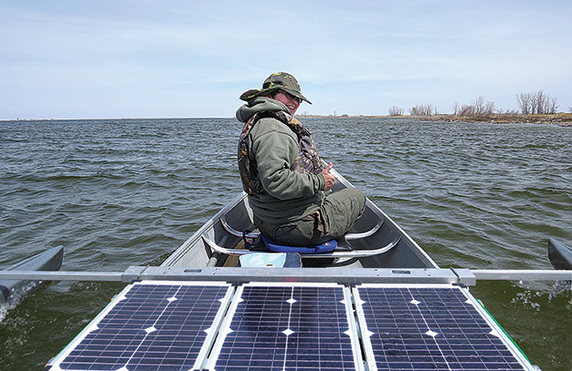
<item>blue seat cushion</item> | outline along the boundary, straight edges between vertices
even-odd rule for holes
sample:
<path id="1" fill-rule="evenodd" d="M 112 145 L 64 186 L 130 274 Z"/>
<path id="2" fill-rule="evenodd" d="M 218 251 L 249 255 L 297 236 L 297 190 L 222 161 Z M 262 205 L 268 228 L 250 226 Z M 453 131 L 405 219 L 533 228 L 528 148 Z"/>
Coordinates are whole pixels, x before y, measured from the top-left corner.
<path id="1" fill-rule="evenodd" d="M 302 254 L 315 253 L 321 253 L 330 252 L 334 250 L 337 246 L 337 240 L 331 240 L 320 245 L 304 247 L 283 245 L 273 241 L 269 238 L 261 234 L 261 238 L 265 245 L 268 249 L 275 252 L 298 253 Z"/>

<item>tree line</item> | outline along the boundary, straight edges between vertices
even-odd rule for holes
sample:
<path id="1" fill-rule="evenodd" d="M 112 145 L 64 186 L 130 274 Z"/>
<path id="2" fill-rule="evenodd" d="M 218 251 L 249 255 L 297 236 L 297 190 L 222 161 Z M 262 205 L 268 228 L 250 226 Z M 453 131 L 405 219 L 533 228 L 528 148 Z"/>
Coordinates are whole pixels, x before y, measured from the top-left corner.
<path id="1" fill-rule="evenodd" d="M 558 108 L 557 98 L 552 98 L 541 90 L 534 94 L 528 94 L 522 93 L 516 97 L 522 114 L 549 114 L 556 113 L 556 109 Z"/>
<path id="2" fill-rule="evenodd" d="M 558 108 L 558 100 L 541 90 L 536 93 L 522 93 L 516 96 L 519 109 L 519 111 L 507 111 L 497 110 L 494 102 L 485 100 L 482 96 L 475 98 L 472 104 L 461 105 L 457 101 L 453 107 L 453 115 L 461 117 L 489 116 L 495 113 L 502 114 L 514 114 L 521 113 L 525 115 L 536 114 L 554 114 Z M 430 105 L 417 105 L 409 109 L 410 116 L 431 116 L 439 114 L 437 107 Z M 389 116 L 402 116 L 404 113 L 404 109 L 394 106 L 389 108 Z M 572 106 L 569 111 L 572 112 Z"/>

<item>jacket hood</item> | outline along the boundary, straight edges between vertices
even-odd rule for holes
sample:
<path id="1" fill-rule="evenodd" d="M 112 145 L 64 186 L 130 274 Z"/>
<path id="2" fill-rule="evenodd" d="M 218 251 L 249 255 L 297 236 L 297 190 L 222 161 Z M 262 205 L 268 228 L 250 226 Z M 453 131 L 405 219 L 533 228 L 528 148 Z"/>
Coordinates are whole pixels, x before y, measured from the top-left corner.
<path id="1" fill-rule="evenodd" d="M 251 100 L 247 103 L 241 106 L 236 112 L 236 118 L 240 121 L 245 123 L 255 114 L 260 112 L 269 111 L 283 111 L 289 114 L 288 108 L 282 103 L 276 100 L 270 98 L 264 97 L 258 97 Z"/>

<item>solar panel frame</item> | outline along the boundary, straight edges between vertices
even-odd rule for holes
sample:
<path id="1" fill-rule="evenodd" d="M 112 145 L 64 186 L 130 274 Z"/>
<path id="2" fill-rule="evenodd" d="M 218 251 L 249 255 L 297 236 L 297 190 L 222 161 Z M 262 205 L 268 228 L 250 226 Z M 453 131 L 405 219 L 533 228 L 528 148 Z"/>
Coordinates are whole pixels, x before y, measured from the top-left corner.
<path id="1" fill-rule="evenodd" d="M 224 370 L 239 369 L 240 366 L 233 365 L 234 361 L 229 361 L 232 357 L 232 352 L 248 359 L 250 363 L 248 369 L 265 370 L 271 369 L 306 370 L 312 369 L 329 370 L 364 370 L 359 341 L 357 324 L 353 312 L 350 288 L 337 284 L 315 283 L 263 283 L 255 282 L 239 286 L 228 313 L 221 327 L 222 336 L 218 338 L 213 348 L 211 355 L 204 366 L 208 370 Z M 348 330 L 339 333 L 341 342 L 348 343 L 343 339 L 349 339 L 349 344 L 337 345 L 332 340 L 329 324 L 324 321 L 315 321 L 313 325 L 318 326 L 324 325 L 325 337 L 321 337 L 321 333 L 316 337 L 310 328 L 295 327 L 299 319 L 292 307 L 299 304 L 304 306 L 304 288 L 311 289 L 333 289 L 341 291 L 335 300 L 340 299 L 338 308 L 332 311 L 331 315 L 337 319 L 343 317 L 335 324 Z M 258 289 L 276 288 L 285 290 L 280 295 L 290 290 L 293 296 L 287 300 L 283 300 L 286 296 L 279 299 L 275 297 L 264 301 L 263 307 L 270 301 L 289 302 L 287 325 L 273 322 L 276 318 L 268 311 L 263 315 L 264 309 L 273 308 L 271 303 L 269 308 L 257 308 L 253 311 L 248 310 L 250 294 L 254 297 L 259 294 L 249 291 Z M 256 353 L 245 349 L 235 349 L 227 344 L 245 337 L 243 318 L 254 312 L 261 315 L 265 319 L 257 318 L 260 331 L 256 333 L 255 345 L 259 346 Z M 293 347 L 299 342 L 307 341 L 307 336 L 319 339 L 314 349 L 318 353 L 322 351 L 326 352 L 334 345 L 352 352 L 351 361 L 349 355 L 311 354 L 304 352 L 298 353 L 298 348 L 291 353 L 288 347 L 291 341 Z M 263 348 L 266 342 L 275 342 L 278 346 Z M 265 360 L 259 359 L 259 355 L 273 359 Z M 340 359 L 344 357 L 345 361 L 341 364 Z M 242 362 L 241 366 L 245 369 L 246 365 Z M 285 321 L 282 316 L 278 321 Z M 228 352 L 221 356 L 222 351 Z M 351 368 L 346 367 L 351 362 Z M 282 304 L 285 309 L 287 304 Z M 281 330 L 282 335 L 277 334 Z M 269 355 L 270 350 L 273 356 Z"/>
<path id="2" fill-rule="evenodd" d="M 366 364 L 369 370 L 411 370 L 416 369 L 473 370 L 506 370 L 510 369 L 535 370 L 526 358 L 490 315 L 469 292 L 467 288 L 451 285 L 379 284 L 363 284 L 352 288 L 356 306 L 356 313 L 361 331 Z M 402 313 L 394 313 L 390 304 L 376 302 L 375 306 L 365 302 L 369 299 L 368 289 L 428 290 L 426 289 L 443 290 L 447 293 L 461 294 L 463 299 L 461 311 L 474 311 L 475 323 L 463 323 L 464 330 L 459 323 L 458 330 L 455 329 L 456 322 L 464 319 L 443 313 L 434 315 L 427 305 L 423 310 L 427 311 L 427 315 L 421 313 L 422 309 L 417 309 L 425 305 L 421 296 L 407 298 L 400 304 Z M 507 366 L 504 359 L 496 364 L 492 359 L 496 352 L 504 353 L 507 350 L 513 359 L 512 366 Z M 489 330 L 490 339 L 475 340 L 475 343 L 467 343 L 463 336 L 483 336 L 484 326 Z M 412 363 L 393 361 L 401 354 L 409 351 L 413 354 L 412 359 L 416 359 L 416 367 Z M 481 347 L 489 346 L 488 342 L 498 338 L 502 345 L 487 352 Z M 414 310 L 419 310 L 423 323 L 416 322 Z M 390 323 L 395 320 L 401 321 L 399 327 L 392 329 Z M 392 335 L 390 331 L 404 331 L 403 335 Z M 383 312 L 378 317 L 371 318 L 374 311 Z M 447 358 L 455 357 L 458 362 L 449 362 Z M 387 323 L 381 324 L 377 321 L 380 316 Z M 460 346 L 466 346 L 471 349 L 459 351 Z M 442 334 L 435 330 L 441 329 L 441 323 L 445 329 Z M 437 346 L 423 346 L 423 341 L 427 344 L 433 343 Z M 455 303 L 442 302 L 443 307 Z M 445 338 L 443 346 L 438 343 Z M 414 309 L 408 312 L 407 305 Z M 425 358 L 426 364 L 418 359 Z M 386 347 L 379 344 L 388 344 Z"/>
<path id="3" fill-rule="evenodd" d="M 199 282 L 143 281 L 130 284 L 106 306 L 104 310 L 54 359 L 50 371 L 116 370 L 120 371 L 145 370 L 183 370 L 197 369 L 197 364 L 202 364 L 214 342 L 221 323 L 235 290 L 232 285 L 222 282 Z M 196 336 L 172 336 L 179 344 L 168 340 L 171 334 L 181 335 L 181 330 L 176 323 L 169 324 L 169 317 L 161 318 L 163 314 L 167 316 L 176 316 L 189 307 L 181 307 L 179 312 L 167 312 L 170 303 L 178 304 L 185 300 L 193 299 L 182 295 L 155 299 L 148 296 L 151 301 L 163 300 L 167 299 L 169 303 L 159 307 L 151 307 L 142 311 L 134 310 L 132 318 L 135 321 L 121 323 L 122 318 L 115 316 L 130 303 L 129 299 L 139 294 L 137 289 L 142 287 L 149 288 L 153 287 L 177 291 L 186 288 L 190 290 L 194 288 L 203 289 L 218 287 L 222 291 L 213 293 L 219 297 L 217 306 L 211 299 L 207 304 L 212 306 L 208 308 L 209 319 L 202 323 L 201 330 L 194 332 Z M 200 342 L 200 347 L 193 348 L 197 355 L 192 366 L 181 364 L 181 359 L 168 359 L 171 364 L 159 366 L 167 357 L 161 358 L 162 354 L 155 350 L 154 354 L 158 356 L 157 360 L 145 359 L 151 364 L 117 365 L 116 358 L 125 358 L 125 350 L 129 349 L 132 355 L 128 360 L 137 359 L 141 362 L 142 358 L 134 358 L 135 353 L 139 350 L 151 352 L 151 348 L 144 343 L 147 335 L 154 336 L 159 334 L 165 339 L 156 341 L 153 345 L 160 349 L 167 347 L 171 350 L 178 348 L 178 354 L 191 362 L 188 355 L 190 343 L 181 344 L 182 339 L 188 342 Z M 92 364 L 70 361 L 78 352 L 93 356 L 100 354 L 102 362 Z M 112 336 L 118 335 L 113 339 L 121 344 L 104 344 L 90 343 L 93 339 L 105 331 L 111 332 L 116 331 Z M 85 344 L 96 344 L 90 349 L 77 348 Z M 149 312 L 163 311 L 158 315 L 148 316 Z M 110 326 L 111 330 L 106 326 L 115 321 L 119 327 Z M 129 336 L 121 337 L 120 331 L 126 332 Z M 192 321 L 197 320 L 189 315 Z M 141 305 L 135 300 L 135 305 Z M 95 331 L 100 331 L 92 337 Z M 139 344 L 135 345 L 138 338 Z"/>

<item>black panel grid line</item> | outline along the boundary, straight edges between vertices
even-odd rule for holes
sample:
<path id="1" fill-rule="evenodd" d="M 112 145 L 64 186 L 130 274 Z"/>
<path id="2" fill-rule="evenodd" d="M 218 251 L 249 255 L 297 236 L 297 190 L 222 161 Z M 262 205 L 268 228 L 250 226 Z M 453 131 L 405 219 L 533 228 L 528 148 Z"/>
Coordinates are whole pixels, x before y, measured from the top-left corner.
<path id="1" fill-rule="evenodd" d="M 247 284 L 238 288 L 236 297 L 231 306 L 227 320 L 221 330 L 225 335 L 217 340 L 211 357 L 206 365 L 206 369 L 219 371 L 232 370 L 363 370 L 363 365 L 355 326 L 350 325 L 347 301 L 351 294 L 349 289 L 339 285 L 322 284 L 300 285 Z"/>
<path id="2" fill-rule="evenodd" d="M 502 331 L 464 288 L 448 285 L 426 286 L 414 285 L 372 285 L 359 286 L 353 290 L 357 310 L 357 314 L 364 340 L 367 363 L 370 370 L 532 370 L 532 367 Z"/>
<path id="3" fill-rule="evenodd" d="M 196 362 L 201 363 L 200 356 L 206 352 L 205 347 L 209 341 L 213 342 L 217 328 L 213 329 L 213 323 L 222 320 L 222 313 L 228 306 L 234 289 L 229 284 L 200 282 L 189 283 L 181 282 L 140 282 L 129 286 L 80 334 L 76 340 L 58 356 L 50 370 L 78 371 L 82 370 L 99 371 L 185 371 L 193 369 Z"/>

